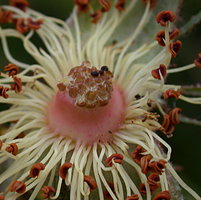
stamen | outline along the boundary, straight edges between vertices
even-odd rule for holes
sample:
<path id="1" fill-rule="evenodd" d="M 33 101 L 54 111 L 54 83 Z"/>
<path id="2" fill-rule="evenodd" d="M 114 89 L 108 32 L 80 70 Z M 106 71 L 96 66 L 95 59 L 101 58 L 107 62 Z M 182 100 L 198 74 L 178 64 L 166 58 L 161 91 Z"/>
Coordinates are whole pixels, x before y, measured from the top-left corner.
<path id="1" fill-rule="evenodd" d="M 41 190 L 43 193 L 41 195 L 44 199 L 48 199 L 52 197 L 50 196 L 53 196 L 56 190 L 52 187 L 50 186 L 44 186 Z"/>
<path id="2" fill-rule="evenodd" d="M 27 0 L 9 0 L 9 4 L 14 7 L 16 7 L 24 11 L 25 11 L 28 6 L 29 8 L 29 4 Z"/>
<path id="3" fill-rule="evenodd" d="M 108 12 L 110 10 L 111 6 L 110 0 L 99 0 L 99 2 L 102 7 L 101 11 L 104 12 Z"/>
<path id="4" fill-rule="evenodd" d="M 139 200 L 139 196 L 136 194 L 132 194 L 132 195 L 127 197 L 126 200 Z"/>
<path id="5" fill-rule="evenodd" d="M 195 65 L 200 68 L 201 68 L 201 53 L 199 53 L 198 56 L 199 57 L 195 60 L 194 61 Z"/>
<path id="6" fill-rule="evenodd" d="M 170 43 L 170 47 L 169 45 L 170 51 L 171 53 L 173 58 L 175 58 L 176 57 L 178 52 L 181 48 L 182 46 L 182 42 L 179 40 L 176 41 L 172 43 Z"/>
<path id="7" fill-rule="evenodd" d="M 42 163 L 37 163 L 33 165 L 30 171 L 30 172 L 29 176 L 33 178 L 38 177 L 40 173 L 40 171 L 45 169 L 45 165 Z"/>
<path id="8" fill-rule="evenodd" d="M 84 182 L 86 182 L 90 188 L 91 191 L 96 189 L 97 187 L 97 185 L 94 179 L 90 176 L 85 175 L 84 178 Z"/>
<path id="9" fill-rule="evenodd" d="M 6 99 L 10 96 L 9 95 L 8 96 L 7 91 L 9 91 L 9 88 L 1 86 L 0 87 L 0 96 L 1 96 Z"/>
<path id="10" fill-rule="evenodd" d="M 131 153 L 131 157 L 133 158 L 136 163 L 140 164 L 140 162 L 141 158 L 145 155 L 142 155 L 143 152 L 146 152 L 146 150 L 142 148 L 142 147 L 138 145 L 135 150 Z"/>
<path id="11" fill-rule="evenodd" d="M 168 10 L 164 10 L 164 11 L 159 12 L 156 17 L 156 19 L 157 23 L 158 23 L 162 26 L 167 26 L 168 22 L 174 22 L 176 18 L 176 16 L 173 12 Z"/>
<path id="12" fill-rule="evenodd" d="M 180 90 L 175 91 L 175 90 L 170 89 L 166 91 L 163 93 L 163 98 L 166 99 L 173 98 L 178 99 L 181 93 Z"/>
<path id="13" fill-rule="evenodd" d="M 152 200 L 170 200 L 171 198 L 169 191 L 165 191 L 161 192 L 157 194 L 156 194 Z"/>
<path id="14" fill-rule="evenodd" d="M 18 151 L 18 147 L 17 144 L 13 143 L 11 143 L 10 145 L 9 143 L 9 147 L 8 145 L 5 150 L 8 152 L 14 154 L 12 155 L 17 155 Z"/>
<path id="15" fill-rule="evenodd" d="M 164 171 L 163 170 L 166 166 L 165 167 L 166 161 L 164 160 L 158 160 L 160 161 L 155 161 L 149 162 L 148 166 L 150 167 L 151 171 L 155 172 L 156 173 L 161 175 Z"/>
<path id="16" fill-rule="evenodd" d="M 19 72 L 19 67 L 14 64 L 8 64 L 8 65 L 4 67 L 4 71 L 7 71 L 9 75 L 9 76 L 13 76 L 18 74 Z"/>
<path id="17" fill-rule="evenodd" d="M 92 18 L 91 22 L 95 24 L 99 21 L 102 15 L 102 12 L 99 10 L 95 11 L 94 13 L 90 15 Z"/>
<path id="18" fill-rule="evenodd" d="M 73 165 L 72 163 L 65 163 L 60 167 L 59 172 L 59 176 L 63 179 L 65 179 L 67 175 L 68 171 Z"/>
<path id="19" fill-rule="evenodd" d="M 113 165 L 112 161 L 115 161 L 113 162 L 117 163 L 121 164 L 123 160 L 123 155 L 121 154 L 113 154 L 105 160 L 106 165 L 111 167 Z"/>
<path id="20" fill-rule="evenodd" d="M 20 193 L 20 194 L 25 192 L 26 190 L 26 186 L 24 182 L 20 181 L 13 181 L 10 186 L 9 188 L 10 192 L 15 192 Z"/>
<path id="21" fill-rule="evenodd" d="M 155 79 L 161 80 L 161 75 L 164 79 L 167 73 L 167 70 L 165 65 L 163 64 L 161 64 L 159 68 L 156 69 L 151 71 L 152 75 Z"/>

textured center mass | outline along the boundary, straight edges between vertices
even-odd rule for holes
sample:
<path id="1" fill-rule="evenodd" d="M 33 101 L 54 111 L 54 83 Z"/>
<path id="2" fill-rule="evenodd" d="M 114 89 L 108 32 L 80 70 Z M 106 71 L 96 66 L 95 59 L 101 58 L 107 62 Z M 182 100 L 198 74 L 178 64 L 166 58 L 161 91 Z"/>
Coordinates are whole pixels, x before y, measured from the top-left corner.
<path id="1" fill-rule="evenodd" d="M 96 142 L 111 142 L 114 134 L 121 126 L 124 119 L 125 109 L 125 102 L 123 93 L 117 84 L 113 83 L 112 80 L 113 75 L 106 66 L 102 66 L 99 70 L 95 67 L 91 66 L 89 62 L 83 62 L 82 66 L 73 67 L 70 71 L 64 82 L 58 84 L 59 90 L 49 105 L 48 110 L 48 121 L 50 129 L 57 135 L 63 135 L 71 138 L 74 140 L 90 144 Z"/>

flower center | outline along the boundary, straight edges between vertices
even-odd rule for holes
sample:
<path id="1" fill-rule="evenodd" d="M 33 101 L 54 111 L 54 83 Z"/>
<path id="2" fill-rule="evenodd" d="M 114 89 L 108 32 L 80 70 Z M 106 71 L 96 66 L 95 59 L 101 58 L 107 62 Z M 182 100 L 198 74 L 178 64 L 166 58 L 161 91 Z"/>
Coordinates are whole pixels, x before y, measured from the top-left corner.
<path id="1" fill-rule="evenodd" d="M 83 62 L 81 66 L 78 66 L 71 69 L 65 81 L 57 85 L 59 90 L 50 103 L 48 107 L 48 123 L 51 130 L 57 135 L 62 135 L 70 138 L 74 140 L 90 144 L 97 142 L 111 142 L 115 133 L 121 126 L 124 119 L 126 105 L 123 93 L 118 85 L 112 82 L 112 77 L 113 75 L 106 66 L 102 66 L 100 70 L 95 67 L 91 67 L 89 62 Z"/>

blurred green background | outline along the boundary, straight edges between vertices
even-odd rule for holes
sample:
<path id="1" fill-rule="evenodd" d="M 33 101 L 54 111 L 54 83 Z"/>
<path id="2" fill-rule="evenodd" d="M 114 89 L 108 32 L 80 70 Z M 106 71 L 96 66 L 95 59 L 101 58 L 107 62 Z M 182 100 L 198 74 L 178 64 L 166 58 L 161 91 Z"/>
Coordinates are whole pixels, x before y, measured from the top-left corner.
<path id="1" fill-rule="evenodd" d="M 201 196 L 201 126 L 199 127 L 191 125 L 183 124 L 179 124 L 176 128 L 173 138 L 165 140 L 171 145 L 173 150 L 172 157 L 172 162 L 176 165 L 178 165 L 181 170 L 179 174 L 187 184 L 194 188 Z M 183 43 L 183 47 L 180 52 L 177 58 L 172 60 L 172 63 L 176 63 L 179 67 L 191 63 L 196 58 L 198 53 L 201 52 L 201 24 L 198 24 L 191 32 L 185 35 L 180 38 Z M 30 0 L 31 7 L 36 10 L 40 11 L 45 14 L 63 19 L 67 18 L 72 8 L 72 0 Z M 197 14 L 201 9 L 201 0 L 184 0 L 181 9 L 180 16 L 177 23 L 178 27 L 182 27 L 191 17 L 193 15 Z M 183 84 L 190 84 L 201 83 L 201 69 L 193 69 L 182 74 L 180 73 L 176 74 L 168 78 L 168 82 L 172 83 Z M 191 105 L 181 102 L 177 102 L 177 106 L 180 107 L 181 106 L 183 110 L 183 114 L 201 120 L 201 106 L 195 106 Z M 30 61 L 28 56 L 24 55 L 22 57 L 20 49 L 15 48 L 14 53 L 16 57 L 20 57 L 20 61 Z M 7 62 L 4 57 L 0 46 L 0 66 L 4 66 Z M 0 5 L 1 5 L 7 2 L 6 0 L 0 0 Z"/>

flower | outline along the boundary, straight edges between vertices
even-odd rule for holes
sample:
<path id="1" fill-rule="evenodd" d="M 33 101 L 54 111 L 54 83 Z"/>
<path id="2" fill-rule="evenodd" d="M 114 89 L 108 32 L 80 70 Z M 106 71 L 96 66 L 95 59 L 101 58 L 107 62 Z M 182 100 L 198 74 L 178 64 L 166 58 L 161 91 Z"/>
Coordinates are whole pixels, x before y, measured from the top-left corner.
<path id="1" fill-rule="evenodd" d="M 201 98 L 189 98 L 178 92 L 182 86 L 165 84 L 165 79 L 168 74 L 182 71 L 196 67 L 197 62 L 180 68 L 168 69 L 171 58 L 176 56 L 181 46 L 181 41 L 172 41 L 176 37 L 171 24 L 177 16 L 170 10 L 162 11 L 156 16 L 156 20 L 152 18 L 157 12 L 157 1 L 152 0 L 134 1 L 118 0 L 114 3 L 107 0 L 100 0 L 94 5 L 88 0 L 74 0 L 75 6 L 71 17 L 66 23 L 56 18 L 48 17 L 29 8 L 26 1 L 12 0 L 10 6 L 2 6 L 3 18 L 9 13 L 9 20 L 4 19 L 3 22 L 12 21 L 15 27 L 11 28 L 1 28 L 0 33 L 3 49 L 7 58 L 11 64 L 7 65 L 1 73 L 0 85 L 0 103 L 12 104 L 10 108 L 0 113 L 1 124 L 10 123 L 7 131 L 0 136 L 0 159 L 1 165 L 5 166 L 1 171 L 0 181 L 2 193 L 2 198 L 15 199 L 22 197 L 32 200 L 41 192 L 44 199 L 56 199 L 60 196 L 62 183 L 70 187 L 70 199 L 74 200 L 99 198 L 100 199 L 145 199 L 144 195 L 149 199 L 170 199 L 172 194 L 177 197 L 181 196 L 177 184 L 172 188 L 172 182 L 175 178 L 178 183 L 196 199 L 201 198 L 180 179 L 169 162 L 171 154 L 171 147 L 154 132 L 161 130 L 167 137 L 171 136 L 175 126 L 179 121 L 178 115 L 181 109 L 164 110 L 162 104 L 170 97 L 196 104 L 201 104 Z M 26 64 L 15 59 L 10 52 L 7 41 L 9 37 L 19 38 L 23 43 L 25 49 L 39 64 Z M 163 29 L 157 36 L 157 42 L 148 35 L 145 39 L 147 25 L 150 18 L 154 21 L 156 27 Z M 133 18 L 134 29 L 129 30 L 129 37 L 115 36 L 122 28 L 119 24 L 124 24 L 128 19 L 137 16 Z M 45 47 L 36 47 L 33 39 L 36 34 Z M 164 119 L 162 126 L 158 120 L 159 114 L 154 112 L 157 107 Z M 135 15 L 135 10 L 143 10 L 142 16 Z M 93 5 L 97 9 L 95 13 L 91 13 Z M 167 149 L 166 153 L 162 152 L 161 145 Z"/>

